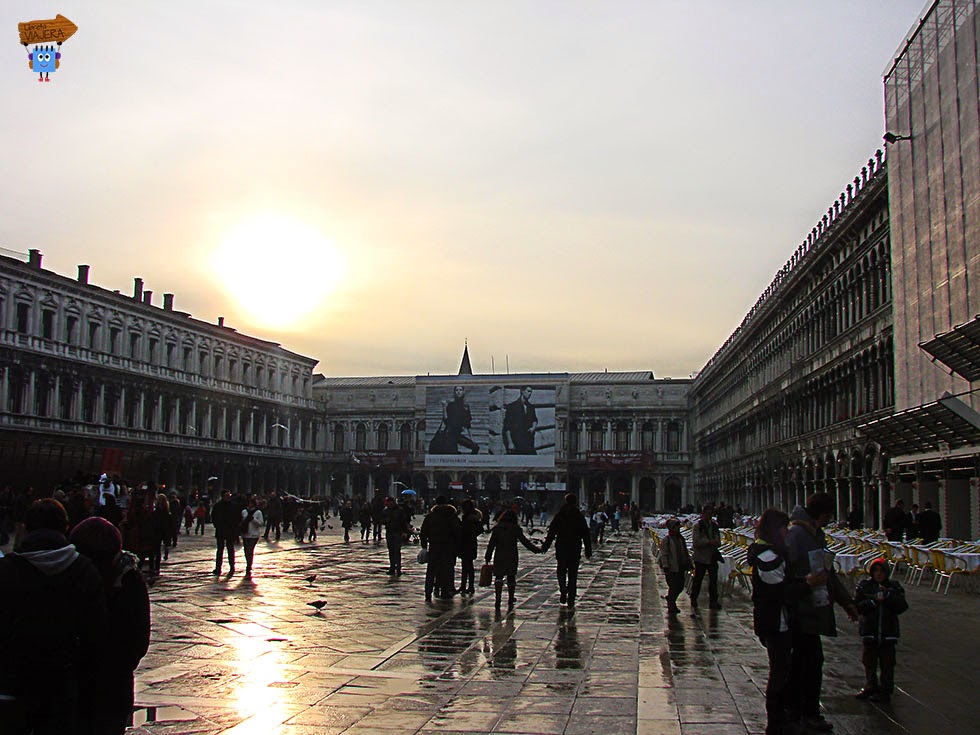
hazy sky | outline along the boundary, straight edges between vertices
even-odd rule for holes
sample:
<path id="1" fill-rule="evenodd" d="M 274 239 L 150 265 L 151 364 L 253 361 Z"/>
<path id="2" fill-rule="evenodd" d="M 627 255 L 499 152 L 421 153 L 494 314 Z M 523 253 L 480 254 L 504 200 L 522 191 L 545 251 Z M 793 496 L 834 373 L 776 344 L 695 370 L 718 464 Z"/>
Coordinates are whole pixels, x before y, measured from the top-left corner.
<path id="1" fill-rule="evenodd" d="M 92 265 L 92 283 L 129 293 L 136 275 L 156 294 L 176 292 L 176 307 L 313 356 L 327 375 L 419 374 L 455 371 L 465 337 L 477 372 L 501 371 L 508 355 L 511 371 L 653 370 L 658 376 L 687 376 L 713 355 L 802 239 L 881 142 L 883 127 L 881 73 L 922 9 L 924 0 L 624 2 L 485 2 L 176 0 L 154 3 L 6 0 L 0 9 L 5 42 L 0 60 L 0 248 L 42 250 L 45 266 L 72 277 L 79 262 Z M 79 25 L 49 83 L 39 83 L 17 38 L 17 23 L 59 14 Z"/>

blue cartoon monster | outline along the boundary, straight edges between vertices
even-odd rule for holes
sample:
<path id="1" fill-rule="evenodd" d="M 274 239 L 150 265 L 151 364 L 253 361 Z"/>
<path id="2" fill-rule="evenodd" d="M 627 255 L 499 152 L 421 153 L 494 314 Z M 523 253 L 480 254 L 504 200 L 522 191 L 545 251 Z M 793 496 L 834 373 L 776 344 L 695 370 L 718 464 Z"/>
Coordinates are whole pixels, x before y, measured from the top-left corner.
<path id="1" fill-rule="evenodd" d="M 28 54 L 30 68 L 34 71 L 39 73 L 39 82 L 50 82 L 49 74 L 57 69 L 60 65 L 60 51 L 53 46 L 35 46 L 34 51 Z M 60 48 L 61 44 L 60 42 L 56 45 Z M 26 48 L 28 44 L 24 44 Z"/>

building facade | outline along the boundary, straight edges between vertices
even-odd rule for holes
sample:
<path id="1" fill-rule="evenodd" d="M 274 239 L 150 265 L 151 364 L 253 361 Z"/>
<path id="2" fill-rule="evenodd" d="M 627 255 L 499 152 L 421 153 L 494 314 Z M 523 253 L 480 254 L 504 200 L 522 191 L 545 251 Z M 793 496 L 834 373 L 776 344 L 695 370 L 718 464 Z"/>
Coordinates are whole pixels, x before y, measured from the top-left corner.
<path id="1" fill-rule="evenodd" d="M 975 388 L 980 376 L 980 211 L 980 14 L 976 0 L 936 0 L 909 33 L 884 75 L 886 121 L 889 144 L 889 183 L 894 281 L 896 414 L 860 426 L 862 433 L 880 444 L 891 455 L 891 472 L 898 496 L 919 504 L 930 502 L 944 518 L 944 533 L 957 538 L 980 538 L 980 395 Z"/>
<path id="2" fill-rule="evenodd" d="M 837 500 L 838 515 L 843 518 L 852 507 L 860 508 L 867 523 L 876 525 L 888 501 L 887 464 L 877 445 L 856 435 L 857 424 L 891 412 L 894 400 L 892 291 L 887 166 L 879 150 L 843 192 L 780 271 L 735 332 L 700 371 L 691 388 L 696 496 L 700 502 L 728 501 L 756 511 L 767 506 L 791 507 L 815 490 L 830 492 Z"/>
<path id="3" fill-rule="evenodd" d="M 88 266 L 79 266 L 76 280 L 42 269 L 42 254 L 32 249 L 26 262 L 0 255 L 0 456 L 5 484 L 51 486 L 77 475 L 88 476 L 102 472 L 183 489 L 204 489 L 210 476 L 218 478 L 213 484 L 249 490 L 277 487 L 305 492 L 322 490 L 319 456 L 324 439 L 323 418 L 311 394 L 315 360 L 289 352 L 278 345 L 241 334 L 222 323 L 210 324 L 173 309 L 174 295 L 165 293 L 159 307 L 137 277 L 131 297 L 90 284 Z"/>
<path id="4" fill-rule="evenodd" d="M 364 495 L 376 487 L 393 494 L 408 486 L 426 497 L 441 493 L 464 493 L 496 499 L 528 494 L 557 503 L 565 490 L 577 493 L 584 504 L 606 499 L 613 502 L 635 502 L 646 509 L 676 509 L 691 501 L 691 455 L 688 443 L 688 380 L 655 379 L 652 372 L 545 374 L 477 377 L 462 371 L 458 376 L 442 376 L 441 380 L 470 388 L 489 378 L 554 386 L 553 454 L 547 467 L 508 466 L 506 459 L 496 467 L 468 466 L 465 457 L 448 465 L 427 457 L 426 406 L 426 385 L 440 378 L 417 376 L 330 378 L 319 376 L 313 390 L 327 417 L 328 449 L 324 457 L 331 493 Z M 465 353 L 463 366 L 470 364 Z"/>

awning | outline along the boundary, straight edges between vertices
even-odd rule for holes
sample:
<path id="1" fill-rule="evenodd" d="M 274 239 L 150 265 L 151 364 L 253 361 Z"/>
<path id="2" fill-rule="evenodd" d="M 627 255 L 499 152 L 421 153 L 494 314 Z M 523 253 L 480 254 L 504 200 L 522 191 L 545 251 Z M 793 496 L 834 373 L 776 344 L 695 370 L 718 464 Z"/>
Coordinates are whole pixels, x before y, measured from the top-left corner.
<path id="1" fill-rule="evenodd" d="M 954 372 L 960 375 L 970 382 L 980 381 L 980 315 L 971 321 L 954 327 L 951 331 L 938 335 L 932 339 L 919 344 L 920 348 Z"/>
<path id="2" fill-rule="evenodd" d="M 937 401 L 913 408 L 857 426 L 858 433 L 880 444 L 890 456 L 936 453 L 943 454 L 966 447 L 976 446 L 980 452 L 980 415 L 955 396 L 947 394 Z"/>

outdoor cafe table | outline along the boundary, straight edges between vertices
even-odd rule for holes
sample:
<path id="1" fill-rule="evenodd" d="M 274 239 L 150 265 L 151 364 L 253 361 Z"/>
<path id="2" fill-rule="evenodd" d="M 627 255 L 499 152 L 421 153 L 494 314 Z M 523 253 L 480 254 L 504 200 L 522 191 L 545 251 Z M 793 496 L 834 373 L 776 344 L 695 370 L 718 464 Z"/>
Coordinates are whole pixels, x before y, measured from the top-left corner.
<path id="1" fill-rule="evenodd" d="M 980 570 L 980 553 L 952 552 L 946 552 L 946 555 L 952 559 L 956 567 L 970 573 Z"/>
<path id="2" fill-rule="evenodd" d="M 865 562 L 869 555 L 865 553 L 863 554 L 836 554 L 834 560 L 834 564 L 838 572 L 849 576 L 859 570 L 864 570 L 865 566 Z"/>

